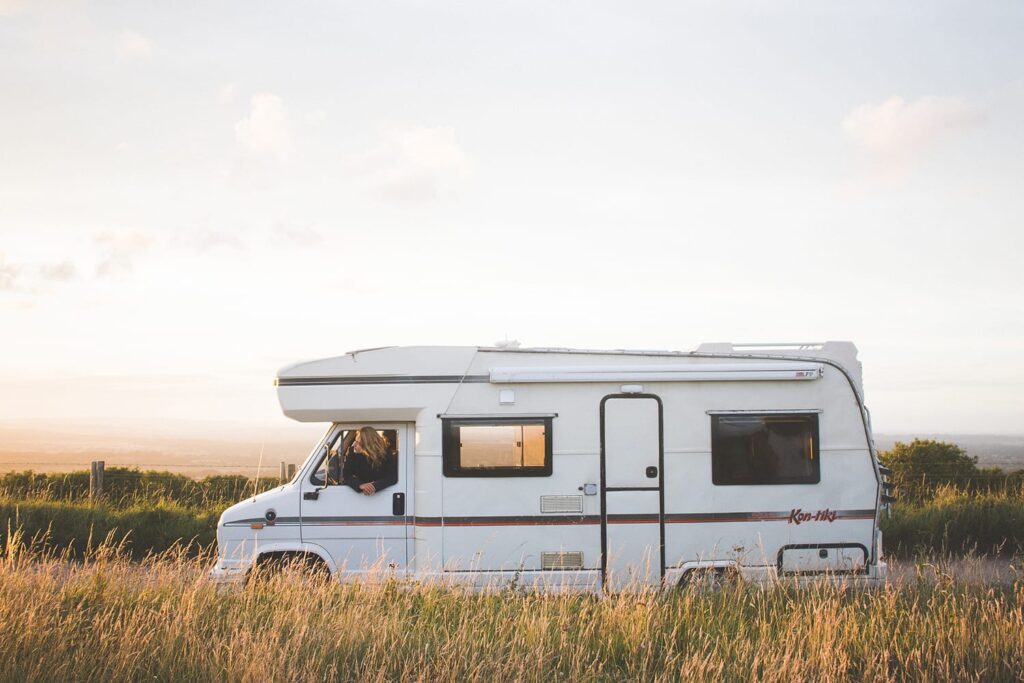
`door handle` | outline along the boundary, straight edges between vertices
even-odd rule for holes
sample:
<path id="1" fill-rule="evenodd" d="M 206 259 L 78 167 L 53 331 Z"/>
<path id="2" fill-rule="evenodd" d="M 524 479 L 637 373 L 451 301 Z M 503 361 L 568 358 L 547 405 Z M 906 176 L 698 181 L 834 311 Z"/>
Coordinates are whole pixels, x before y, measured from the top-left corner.
<path id="1" fill-rule="evenodd" d="M 401 516 L 405 514 L 405 498 L 404 493 L 398 492 L 393 494 L 392 503 L 392 513 L 396 516 Z"/>

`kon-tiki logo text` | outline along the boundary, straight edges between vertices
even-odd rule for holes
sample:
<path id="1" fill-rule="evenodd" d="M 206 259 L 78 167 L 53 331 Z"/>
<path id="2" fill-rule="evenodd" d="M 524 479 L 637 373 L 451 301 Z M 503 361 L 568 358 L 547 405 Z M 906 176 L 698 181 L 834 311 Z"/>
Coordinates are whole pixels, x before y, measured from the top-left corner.
<path id="1" fill-rule="evenodd" d="M 804 522 L 817 521 L 834 522 L 837 517 L 837 512 L 827 508 L 813 512 L 805 512 L 800 508 L 792 509 L 788 519 L 788 523 L 798 525 Z"/>

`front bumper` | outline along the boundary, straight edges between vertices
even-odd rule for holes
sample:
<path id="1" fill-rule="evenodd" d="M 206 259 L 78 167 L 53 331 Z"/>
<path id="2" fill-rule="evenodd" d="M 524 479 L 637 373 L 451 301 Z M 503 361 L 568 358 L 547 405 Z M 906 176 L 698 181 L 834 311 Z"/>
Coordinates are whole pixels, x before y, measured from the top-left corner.
<path id="1" fill-rule="evenodd" d="M 208 578 L 214 583 L 220 585 L 238 585 L 244 582 L 248 567 L 240 564 L 231 564 L 219 562 L 209 573 Z"/>

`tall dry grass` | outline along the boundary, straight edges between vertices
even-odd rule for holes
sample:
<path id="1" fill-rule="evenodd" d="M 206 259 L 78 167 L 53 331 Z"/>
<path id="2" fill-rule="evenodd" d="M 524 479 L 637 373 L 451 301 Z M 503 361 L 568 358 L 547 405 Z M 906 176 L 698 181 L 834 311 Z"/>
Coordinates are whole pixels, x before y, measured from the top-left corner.
<path id="1" fill-rule="evenodd" d="M 894 507 L 893 516 L 881 520 L 887 554 L 907 557 L 923 553 L 1003 555 L 1013 556 L 1024 553 L 1024 498 L 1019 490 L 1008 489 L 978 492 L 947 485 L 936 488 L 931 497 L 925 500 L 900 501 Z"/>
<path id="2" fill-rule="evenodd" d="M 863 591 L 825 583 L 807 587 L 727 585 L 716 591 L 637 592 L 601 597 L 590 595 L 546 595 L 511 591 L 471 594 L 446 586 L 391 582 L 374 585 L 342 585 L 286 572 L 241 588 L 217 588 L 205 579 L 209 559 L 170 553 L 133 563 L 122 549 L 108 543 L 95 545 L 81 563 L 29 548 L 13 533 L 0 565 L 0 680 L 334 680 L 507 681 L 592 680 L 1019 680 L 1024 669 L 1024 583 L 1000 587 L 963 585 L 948 577 Z"/>

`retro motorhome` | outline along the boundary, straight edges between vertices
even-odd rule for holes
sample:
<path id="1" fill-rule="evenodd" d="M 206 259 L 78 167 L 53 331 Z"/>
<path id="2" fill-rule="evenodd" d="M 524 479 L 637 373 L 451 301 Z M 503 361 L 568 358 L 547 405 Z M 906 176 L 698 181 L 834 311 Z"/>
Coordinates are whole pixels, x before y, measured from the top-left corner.
<path id="1" fill-rule="evenodd" d="M 481 586 L 505 583 L 552 588 L 616 589 L 631 585 L 673 586 L 699 575 L 734 570 L 749 580 L 826 574 L 871 583 L 885 577 L 879 518 L 884 486 L 873 443 L 856 348 L 848 342 L 771 345 L 704 344 L 693 352 L 580 350 L 557 348 L 397 347 L 369 349 L 285 367 L 275 382 L 283 414 L 298 421 L 330 423 L 329 429 L 290 482 L 228 508 L 219 521 L 217 579 L 239 578 L 261 561 L 298 556 L 317 562 L 342 579 L 387 576 L 449 579 Z M 340 483 L 330 472 L 332 458 L 343 458 L 353 430 L 371 426 L 398 456 L 397 482 L 368 496 Z"/>

